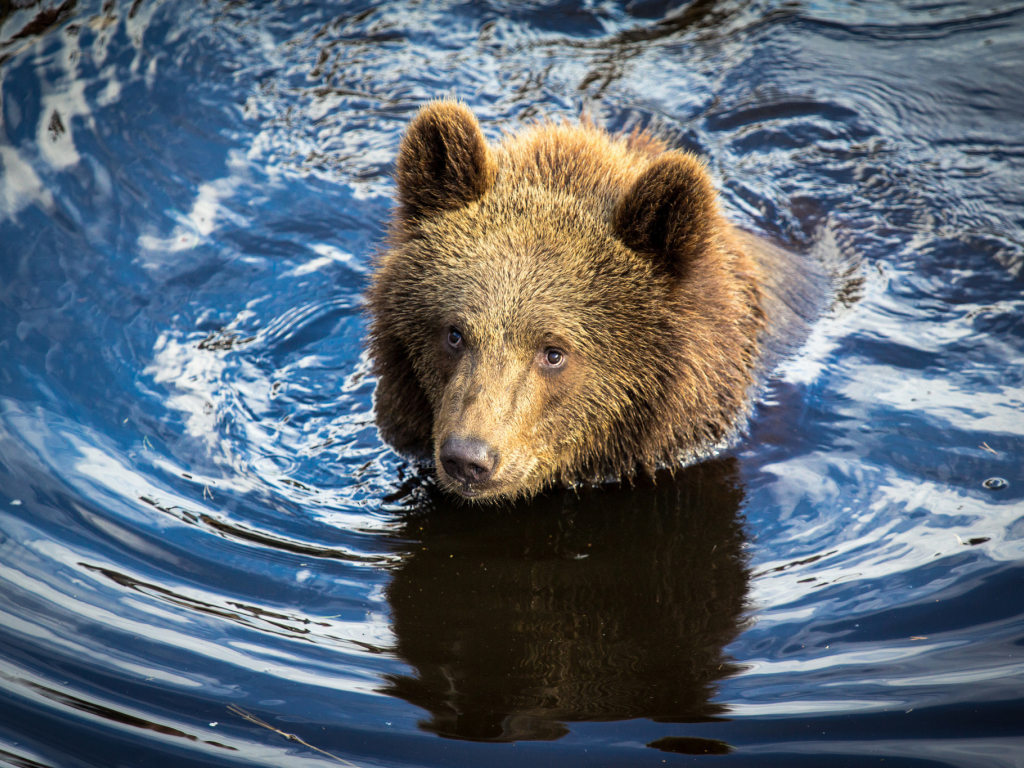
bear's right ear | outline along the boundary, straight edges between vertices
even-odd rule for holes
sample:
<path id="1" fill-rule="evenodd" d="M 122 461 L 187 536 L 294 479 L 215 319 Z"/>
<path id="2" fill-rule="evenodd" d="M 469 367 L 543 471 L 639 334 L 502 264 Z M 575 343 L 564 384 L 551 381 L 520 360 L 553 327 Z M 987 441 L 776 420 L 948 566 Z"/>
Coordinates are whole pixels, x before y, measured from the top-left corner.
<path id="1" fill-rule="evenodd" d="M 493 184 L 496 174 L 496 164 L 475 116 L 467 106 L 451 99 L 431 103 L 421 109 L 411 123 L 400 147 L 396 163 L 398 195 L 403 215 L 407 218 L 417 218 L 443 210 L 459 208 L 482 197 Z"/>
<path id="2" fill-rule="evenodd" d="M 689 154 L 671 151 L 660 155 L 639 177 L 617 205 L 613 215 L 614 231 L 621 241 L 631 249 L 654 256 L 673 274 L 680 277 L 685 275 L 689 265 L 712 247 L 719 224 L 718 217 L 717 194 L 701 161 Z"/>

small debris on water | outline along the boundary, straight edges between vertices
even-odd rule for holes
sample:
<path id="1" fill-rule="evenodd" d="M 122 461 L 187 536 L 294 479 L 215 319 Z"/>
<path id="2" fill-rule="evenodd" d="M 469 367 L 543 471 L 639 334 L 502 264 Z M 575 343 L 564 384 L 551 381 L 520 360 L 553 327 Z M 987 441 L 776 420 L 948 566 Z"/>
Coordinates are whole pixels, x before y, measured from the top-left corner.
<path id="1" fill-rule="evenodd" d="M 997 477 L 993 477 L 984 481 L 982 484 L 986 489 L 995 491 L 1004 489 L 1008 486 L 1008 482 L 1005 479 Z"/>

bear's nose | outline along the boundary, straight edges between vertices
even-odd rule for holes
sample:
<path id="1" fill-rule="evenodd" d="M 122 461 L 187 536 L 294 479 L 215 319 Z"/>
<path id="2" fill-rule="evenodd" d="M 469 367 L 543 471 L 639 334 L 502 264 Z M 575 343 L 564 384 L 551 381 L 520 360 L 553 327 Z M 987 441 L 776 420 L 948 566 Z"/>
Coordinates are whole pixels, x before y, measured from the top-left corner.
<path id="1" fill-rule="evenodd" d="M 499 454 L 481 439 L 449 436 L 441 446 L 440 459 L 446 473 L 455 480 L 466 485 L 482 483 L 491 477 L 498 462 Z"/>

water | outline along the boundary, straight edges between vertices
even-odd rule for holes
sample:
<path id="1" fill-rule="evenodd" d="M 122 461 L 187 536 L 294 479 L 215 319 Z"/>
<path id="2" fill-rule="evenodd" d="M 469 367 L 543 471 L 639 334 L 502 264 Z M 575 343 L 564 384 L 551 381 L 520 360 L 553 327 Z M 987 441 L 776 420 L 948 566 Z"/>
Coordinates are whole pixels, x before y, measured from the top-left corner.
<path id="1" fill-rule="evenodd" d="M 0 6 L 0 764 L 13 766 L 242 765 L 657 765 L 1024 766 L 1024 427 L 1024 3 L 691 2 L 419 3 L 15 2 Z M 859 258 L 861 285 L 819 322 L 807 344 L 773 379 L 744 440 L 719 460 L 633 487 L 555 493 L 501 512 L 451 505 L 418 471 L 381 445 L 373 425 L 361 297 L 390 206 L 390 164 L 405 123 L 423 101 L 454 91 L 473 107 L 491 138 L 535 116 L 576 118 L 585 108 L 614 130 L 646 126 L 707 157 L 732 219 L 799 250 L 832 250 Z"/>

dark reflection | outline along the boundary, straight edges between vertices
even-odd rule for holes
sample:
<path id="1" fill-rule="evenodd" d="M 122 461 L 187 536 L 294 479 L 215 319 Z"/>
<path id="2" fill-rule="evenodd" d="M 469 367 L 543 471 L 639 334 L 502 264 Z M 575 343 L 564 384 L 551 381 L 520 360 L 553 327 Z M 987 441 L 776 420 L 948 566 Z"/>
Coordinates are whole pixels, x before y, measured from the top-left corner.
<path id="1" fill-rule="evenodd" d="M 77 4 L 77 0 L 66 0 L 57 7 L 46 7 L 38 11 L 35 16 L 16 32 L 3 40 L 3 44 L 12 41 L 42 35 L 71 16 Z M 20 9 L 27 9 L 40 3 L 30 0 L 19 3 L 7 0 L 0 3 L 0 28 L 8 19 L 12 13 Z"/>
<path id="2" fill-rule="evenodd" d="M 733 749 L 726 743 L 719 740 L 696 737 L 664 737 L 648 744 L 647 746 L 661 751 L 686 755 L 720 755 L 729 754 Z"/>
<path id="3" fill-rule="evenodd" d="M 711 701 L 717 680 L 737 670 L 722 648 L 736 635 L 743 617 L 748 579 L 740 510 L 743 494 L 733 460 L 717 460 L 629 487 L 570 490 L 504 509 L 475 507 L 434 496 L 405 525 L 409 551 L 388 590 L 399 655 L 416 670 L 413 676 L 390 676 L 388 692 L 431 712 L 420 727 L 446 737 L 493 741 L 557 739 L 566 733 L 565 721 L 649 718 L 664 722 L 699 722 L 724 714 L 724 706 Z"/>

